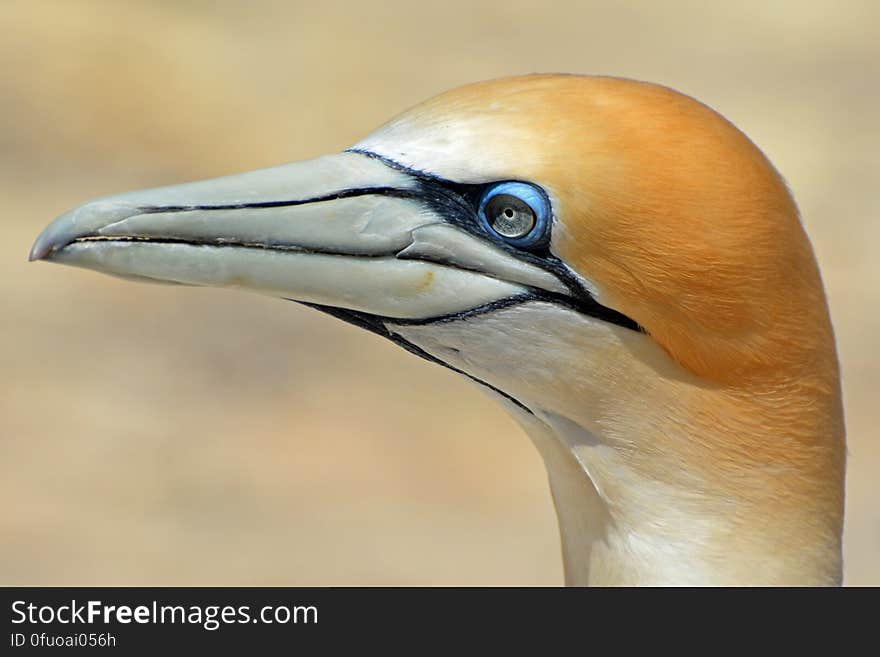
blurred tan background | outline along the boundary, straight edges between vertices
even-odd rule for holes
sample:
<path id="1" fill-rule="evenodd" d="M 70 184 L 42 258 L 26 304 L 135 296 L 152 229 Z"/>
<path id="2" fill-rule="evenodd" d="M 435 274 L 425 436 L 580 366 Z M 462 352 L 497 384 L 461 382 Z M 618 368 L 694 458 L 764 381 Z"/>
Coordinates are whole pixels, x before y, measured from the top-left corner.
<path id="1" fill-rule="evenodd" d="M 416 359 L 382 340 L 295 304 L 233 292 L 136 285 L 82 270 L 25 261 L 32 240 L 53 217 L 90 197 L 261 167 L 339 150 L 366 134 L 392 115 L 442 90 L 475 80 L 534 71 L 594 72 L 658 81 L 689 93 L 718 109 L 757 141 L 786 177 L 799 203 L 825 276 L 842 359 L 850 452 L 846 531 L 846 583 L 880 585 L 880 396 L 880 222 L 878 218 L 880 2 L 820 2 L 363 2 L 1 0 L 0 5 L 0 305 L 0 584 L 559 584 L 562 579 L 556 523 L 541 462 L 526 436 L 485 396 L 450 372 Z"/>

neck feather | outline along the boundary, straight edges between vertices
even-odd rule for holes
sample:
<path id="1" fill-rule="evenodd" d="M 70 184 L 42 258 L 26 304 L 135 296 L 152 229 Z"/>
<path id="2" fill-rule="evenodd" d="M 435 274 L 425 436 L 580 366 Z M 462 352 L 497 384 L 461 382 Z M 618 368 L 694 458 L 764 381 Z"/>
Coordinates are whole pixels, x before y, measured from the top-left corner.
<path id="1" fill-rule="evenodd" d="M 638 333 L 593 320 L 555 304 L 536 301 L 456 322 L 394 328 L 406 339 L 522 402 L 531 412 L 506 402 L 507 408 L 527 430 L 545 461 L 559 518 L 567 583 L 573 584 L 832 584 L 840 582 L 845 446 L 840 394 L 833 349 L 801 362 L 797 371 L 772 370 L 774 378 L 753 379 L 735 386 L 703 380 L 676 363 L 654 341 Z"/>
<path id="2" fill-rule="evenodd" d="M 822 520 L 821 510 L 797 509 L 780 510 L 778 496 L 784 496 L 783 490 L 768 496 L 767 504 L 752 504 L 737 495 L 712 494 L 702 486 L 682 487 L 664 480 L 644 478 L 608 443 L 567 418 L 550 413 L 532 417 L 517 414 L 544 459 L 559 523 L 566 584 L 572 586 L 617 585 L 837 585 L 841 580 L 839 528 Z"/>

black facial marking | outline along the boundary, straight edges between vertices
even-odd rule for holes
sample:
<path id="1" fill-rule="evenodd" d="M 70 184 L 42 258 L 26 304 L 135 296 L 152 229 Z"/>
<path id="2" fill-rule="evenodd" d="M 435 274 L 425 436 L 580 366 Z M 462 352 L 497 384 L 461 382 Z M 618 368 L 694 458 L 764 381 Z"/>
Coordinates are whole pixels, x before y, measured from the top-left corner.
<path id="1" fill-rule="evenodd" d="M 451 315 L 443 318 L 424 320 L 401 320 L 330 306 L 306 302 L 297 302 L 304 305 L 328 314 L 336 318 L 379 335 L 390 340 L 407 351 L 428 361 L 442 366 L 466 377 L 477 383 L 490 389 L 531 415 L 535 414 L 527 406 L 509 394 L 482 380 L 466 372 L 455 367 L 424 350 L 388 328 L 385 322 L 401 324 L 432 323 L 436 321 L 451 321 L 455 319 L 490 311 L 504 302 L 496 302 L 455 316 Z M 522 302 L 522 299 L 517 299 L 508 305 Z"/>
<path id="2" fill-rule="evenodd" d="M 602 305 L 583 286 L 568 266 L 549 250 L 553 221 L 542 239 L 526 248 L 519 248 L 497 239 L 487 231 L 477 219 L 479 203 L 487 189 L 495 185 L 498 181 L 482 184 L 464 184 L 446 180 L 405 166 L 381 155 L 363 149 L 348 149 L 348 151 L 378 160 L 390 167 L 405 173 L 418 181 L 417 197 L 447 221 L 467 232 L 491 243 L 521 260 L 550 272 L 570 290 L 570 297 L 548 293 L 556 303 L 562 303 L 592 317 L 638 332 L 646 332 L 639 324 L 622 313 Z"/>

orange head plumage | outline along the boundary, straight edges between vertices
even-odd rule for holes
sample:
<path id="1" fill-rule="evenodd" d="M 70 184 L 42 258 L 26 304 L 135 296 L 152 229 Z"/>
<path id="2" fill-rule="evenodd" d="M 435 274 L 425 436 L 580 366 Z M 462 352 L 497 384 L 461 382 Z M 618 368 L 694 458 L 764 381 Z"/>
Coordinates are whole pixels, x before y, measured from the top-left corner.
<path id="1" fill-rule="evenodd" d="M 833 374 L 834 348 L 824 295 L 810 244 L 801 226 L 796 206 L 783 180 L 760 150 L 737 128 L 715 111 L 687 96 L 662 86 L 618 78 L 565 75 L 534 75 L 475 84 L 447 92 L 399 116 L 362 143 L 404 163 L 455 178 L 467 171 L 471 179 L 518 178 L 542 182 L 552 192 L 559 229 L 553 234 L 553 250 L 596 286 L 603 300 L 638 321 L 675 360 L 707 380 L 731 382 L 781 368 L 796 372 L 818 360 L 821 369 Z"/>

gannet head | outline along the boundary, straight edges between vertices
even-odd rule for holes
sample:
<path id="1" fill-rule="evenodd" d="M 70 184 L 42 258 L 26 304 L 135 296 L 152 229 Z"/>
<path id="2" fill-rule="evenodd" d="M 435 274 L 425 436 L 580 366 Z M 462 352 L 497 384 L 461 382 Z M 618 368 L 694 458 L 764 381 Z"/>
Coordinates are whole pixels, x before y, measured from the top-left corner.
<path id="1" fill-rule="evenodd" d="M 97 199 L 60 217 L 39 236 L 30 256 L 138 279 L 243 288 L 307 303 L 381 334 L 423 357 L 451 368 L 497 394 L 533 437 L 546 462 L 559 511 L 569 581 L 839 582 L 844 436 L 834 341 L 822 286 L 810 245 L 784 182 L 760 150 L 719 114 L 689 97 L 657 85 L 605 77 L 534 75 L 475 84 L 440 95 L 397 117 L 342 154 L 223 178 Z"/>

